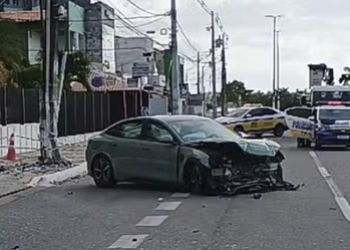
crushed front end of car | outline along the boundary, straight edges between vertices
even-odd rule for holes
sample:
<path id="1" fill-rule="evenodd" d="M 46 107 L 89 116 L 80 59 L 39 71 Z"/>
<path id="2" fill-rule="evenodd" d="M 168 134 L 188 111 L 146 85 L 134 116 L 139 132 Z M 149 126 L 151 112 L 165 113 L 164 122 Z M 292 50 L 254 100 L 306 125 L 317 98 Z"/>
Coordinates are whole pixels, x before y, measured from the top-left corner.
<path id="1" fill-rule="evenodd" d="M 296 190 L 299 186 L 295 186 L 288 182 L 284 181 L 283 176 L 282 163 L 285 158 L 280 149 L 280 145 L 270 140 L 243 140 L 235 142 L 234 141 L 212 140 L 197 142 L 190 145 L 194 149 L 199 150 L 208 156 L 208 165 L 203 172 L 205 180 L 206 190 L 216 194 L 233 195 L 245 193 L 267 192 L 281 190 Z"/>

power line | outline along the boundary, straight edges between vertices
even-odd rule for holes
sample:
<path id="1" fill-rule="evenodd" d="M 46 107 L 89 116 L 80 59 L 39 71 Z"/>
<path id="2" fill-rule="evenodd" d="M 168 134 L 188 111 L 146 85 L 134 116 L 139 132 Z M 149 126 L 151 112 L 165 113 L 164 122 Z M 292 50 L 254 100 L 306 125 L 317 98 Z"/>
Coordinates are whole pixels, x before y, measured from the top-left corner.
<path id="1" fill-rule="evenodd" d="M 206 13 L 210 15 L 211 15 L 212 10 L 211 10 L 205 2 L 204 0 L 197 0 L 197 1 L 201 6 Z M 217 25 L 221 31 L 222 32 L 224 32 L 224 30 L 222 22 L 220 17 L 218 13 L 216 13 L 215 16 L 215 21 Z"/>
<path id="2" fill-rule="evenodd" d="M 161 17 L 155 20 L 143 23 L 142 24 L 134 25 L 134 27 L 141 27 L 145 26 L 158 22 L 164 18 L 165 17 Z M 115 28 L 121 28 L 126 26 L 115 26 Z"/>
<path id="3" fill-rule="evenodd" d="M 195 51 L 198 52 L 198 50 L 192 43 L 185 33 L 182 27 L 178 21 L 177 24 L 179 28 L 180 32 L 183 36 L 185 39 L 185 40 L 190 47 Z"/>
<path id="4" fill-rule="evenodd" d="M 153 15 L 158 15 L 160 14 L 154 13 L 145 9 L 131 0 L 127 0 L 128 2 L 136 8 L 148 14 Z"/>

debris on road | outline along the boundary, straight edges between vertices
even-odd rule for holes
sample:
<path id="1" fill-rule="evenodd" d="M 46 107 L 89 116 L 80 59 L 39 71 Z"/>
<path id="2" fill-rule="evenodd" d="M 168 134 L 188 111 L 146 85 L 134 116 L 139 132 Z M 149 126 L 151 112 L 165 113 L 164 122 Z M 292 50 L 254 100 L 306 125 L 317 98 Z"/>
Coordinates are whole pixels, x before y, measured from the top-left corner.
<path id="1" fill-rule="evenodd" d="M 255 199 L 261 199 L 262 197 L 262 195 L 260 194 L 254 194 L 253 197 Z"/>

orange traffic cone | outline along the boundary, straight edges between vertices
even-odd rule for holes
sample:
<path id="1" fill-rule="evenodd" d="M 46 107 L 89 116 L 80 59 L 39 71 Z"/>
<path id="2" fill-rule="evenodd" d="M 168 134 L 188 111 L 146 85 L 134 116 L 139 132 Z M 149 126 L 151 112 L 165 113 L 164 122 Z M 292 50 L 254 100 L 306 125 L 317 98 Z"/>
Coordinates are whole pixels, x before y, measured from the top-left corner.
<path id="1" fill-rule="evenodd" d="M 15 140 L 14 136 L 15 137 L 14 133 L 12 133 L 10 138 L 8 150 L 7 156 L 7 160 L 10 161 L 16 161 L 16 157 L 15 144 Z"/>

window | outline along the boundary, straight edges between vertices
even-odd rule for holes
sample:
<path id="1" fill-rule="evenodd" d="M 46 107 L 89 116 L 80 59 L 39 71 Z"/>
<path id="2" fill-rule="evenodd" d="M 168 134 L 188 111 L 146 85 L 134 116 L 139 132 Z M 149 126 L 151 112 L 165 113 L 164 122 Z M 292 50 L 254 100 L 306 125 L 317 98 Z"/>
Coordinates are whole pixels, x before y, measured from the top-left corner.
<path id="1" fill-rule="evenodd" d="M 267 108 L 266 108 L 262 109 L 263 116 L 264 115 L 274 115 L 278 113 L 275 111 L 275 110 Z"/>
<path id="2" fill-rule="evenodd" d="M 251 111 L 247 114 L 249 114 L 253 117 L 261 116 L 264 115 L 263 110 L 264 109 L 255 109 Z"/>
<path id="3" fill-rule="evenodd" d="M 139 121 L 135 121 L 131 122 L 126 122 L 128 123 L 119 124 L 113 127 L 106 131 L 106 134 L 117 137 L 128 139 L 139 139 L 141 135 L 142 127 L 142 123 Z"/>
<path id="4" fill-rule="evenodd" d="M 172 142 L 174 141 L 173 137 L 169 131 L 161 125 L 150 123 L 144 125 L 141 135 L 143 139 L 152 141 L 163 142 Z"/>

